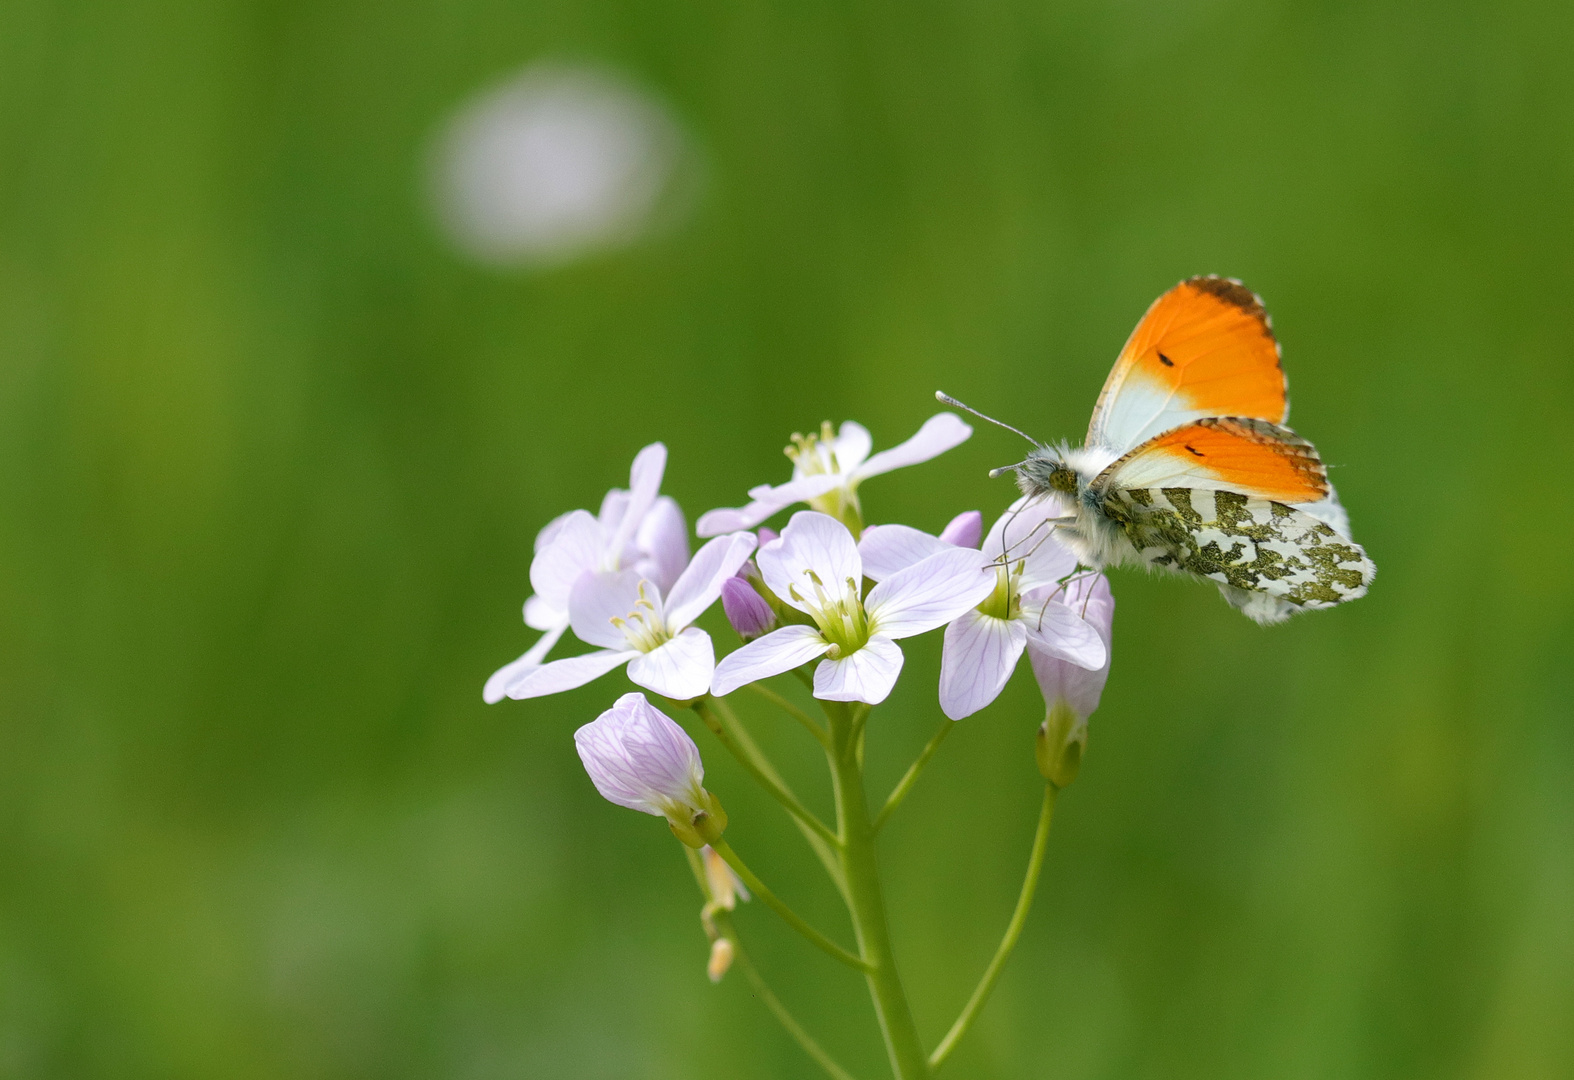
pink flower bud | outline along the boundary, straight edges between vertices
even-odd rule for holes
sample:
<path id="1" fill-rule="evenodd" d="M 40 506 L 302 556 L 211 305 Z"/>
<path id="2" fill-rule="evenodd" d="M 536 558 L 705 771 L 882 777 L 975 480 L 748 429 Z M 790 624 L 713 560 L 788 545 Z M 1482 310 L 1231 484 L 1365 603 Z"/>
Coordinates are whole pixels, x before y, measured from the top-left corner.
<path id="1" fill-rule="evenodd" d="M 762 527 L 757 530 L 758 548 L 763 548 L 766 544 L 778 539 L 780 534 L 775 530 L 768 527 Z"/>
<path id="2" fill-rule="evenodd" d="M 715 798 L 702 788 L 703 768 L 697 746 L 678 724 L 649 704 L 643 694 L 636 692 L 621 696 L 613 707 L 575 733 L 575 743 L 582 761 L 599 794 L 613 803 L 656 816 L 666 816 L 674 832 L 686 843 L 697 848 L 725 828 L 726 818 Z"/>
<path id="3" fill-rule="evenodd" d="M 943 529 L 939 536 L 940 540 L 958 547 L 979 548 L 982 536 L 982 516 L 979 510 L 971 510 L 958 515 Z"/>
<path id="4" fill-rule="evenodd" d="M 726 617 L 744 642 L 749 642 L 768 633 L 776 627 L 776 618 L 769 605 L 749 581 L 741 577 L 734 576 L 723 581 L 721 587 L 721 600 Z"/>

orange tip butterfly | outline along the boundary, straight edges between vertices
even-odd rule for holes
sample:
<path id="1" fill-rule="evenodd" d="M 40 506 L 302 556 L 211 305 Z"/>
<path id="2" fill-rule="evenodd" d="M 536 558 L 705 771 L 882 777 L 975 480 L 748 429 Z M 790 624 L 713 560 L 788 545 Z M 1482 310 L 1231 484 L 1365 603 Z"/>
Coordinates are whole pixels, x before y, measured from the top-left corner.
<path id="1" fill-rule="evenodd" d="M 1014 471 L 1024 495 L 1057 501 L 1065 514 L 1052 522 L 1056 535 L 1093 569 L 1131 564 L 1216 581 L 1226 601 L 1260 624 L 1278 623 L 1303 610 L 1329 607 L 1364 596 L 1376 567 L 1350 536 L 1348 520 L 1314 447 L 1284 425 L 1288 414 L 1287 386 L 1270 320 L 1259 297 L 1236 280 L 1207 275 L 1183 281 L 1154 302 L 1129 338 L 1098 397 L 1084 446 L 1046 445 L 941 393 L 939 399 L 1022 435 L 1035 445 L 1023 461 L 990 474 Z"/>

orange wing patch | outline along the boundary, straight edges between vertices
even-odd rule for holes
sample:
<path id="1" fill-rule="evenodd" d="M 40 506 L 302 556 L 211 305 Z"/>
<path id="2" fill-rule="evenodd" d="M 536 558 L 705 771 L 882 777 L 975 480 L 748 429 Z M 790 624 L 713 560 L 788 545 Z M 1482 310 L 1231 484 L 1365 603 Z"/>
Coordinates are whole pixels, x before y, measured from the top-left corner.
<path id="1" fill-rule="evenodd" d="M 1284 427 L 1251 418 L 1205 418 L 1149 440 L 1111 465 L 1094 482 L 1095 487 L 1145 488 L 1194 487 L 1233 491 L 1286 504 L 1309 503 L 1321 500 L 1330 493 L 1325 470 L 1313 446 Z"/>
<path id="2" fill-rule="evenodd" d="M 1161 296 L 1150 308 L 1128 340 L 1102 390 L 1089 430 L 1089 442 L 1125 449 L 1176 424 L 1202 416 L 1248 417 L 1283 424 L 1289 408 L 1278 346 L 1261 299 L 1237 281 L 1209 276 L 1188 279 Z"/>

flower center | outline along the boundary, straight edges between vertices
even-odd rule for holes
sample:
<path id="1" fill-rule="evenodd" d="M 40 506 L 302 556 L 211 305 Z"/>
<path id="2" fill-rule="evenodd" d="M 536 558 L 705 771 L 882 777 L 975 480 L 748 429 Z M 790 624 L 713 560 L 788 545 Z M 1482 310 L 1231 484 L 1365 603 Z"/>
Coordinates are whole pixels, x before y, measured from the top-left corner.
<path id="1" fill-rule="evenodd" d="M 784 449 L 784 453 L 794 462 L 796 477 L 840 473 L 841 469 L 834 452 L 834 435 L 831 423 L 825 420 L 818 434 L 803 435 L 795 432 L 791 437 L 792 444 Z"/>
<path id="2" fill-rule="evenodd" d="M 623 633 L 630 647 L 647 654 L 671 639 L 664 622 L 656 611 L 655 606 L 646 596 L 646 582 L 641 580 L 638 587 L 639 598 L 633 610 L 624 618 L 613 617 L 610 622 Z"/>
<path id="3" fill-rule="evenodd" d="M 995 590 L 976 609 L 986 616 L 1006 620 L 1015 619 L 1021 615 L 1021 602 L 1018 585 L 1024 564 L 1020 559 L 1016 563 L 996 567 L 997 579 Z"/>
<path id="4" fill-rule="evenodd" d="M 842 476 L 843 468 L 836 456 L 834 445 L 835 436 L 830 421 L 824 421 L 818 434 L 804 435 L 796 433 L 791 436 L 792 444 L 783 451 L 794 463 L 794 479 L 818 475 Z M 861 535 L 862 527 L 861 509 L 855 487 L 845 482 L 841 485 L 806 501 L 811 509 L 835 518 L 847 526 L 855 538 Z"/>
<path id="5" fill-rule="evenodd" d="M 790 596 L 809 607 L 809 614 L 816 624 L 822 636 L 832 647 L 827 656 L 835 660 L 856 651 L 867 643 L 870 632 L 867 615 L 859 598 L 857 583 L 850 577 L 845 580 L 846 589 L 838 595 L 827 590 L 818 575 L 810 568 L 804 571 L 814 596 L 805 596 L 795 584 L 789 587 Z"/>

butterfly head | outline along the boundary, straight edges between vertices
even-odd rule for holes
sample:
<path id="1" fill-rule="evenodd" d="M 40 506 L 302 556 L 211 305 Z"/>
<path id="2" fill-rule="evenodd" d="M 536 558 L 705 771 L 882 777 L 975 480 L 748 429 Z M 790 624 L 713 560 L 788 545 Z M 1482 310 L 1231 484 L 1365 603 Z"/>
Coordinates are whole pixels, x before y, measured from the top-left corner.
<path id="1" fill-rule="evenodd" d="M 1065 461 L 1065 447 L 1034 447 L 1022 462 L 1008 468 L 1015 470 L 1018 486 L 1025 495 L 1042 496 L 1058 495 L 1073 501 L 1078 493 L 1078 473 Z"/>

